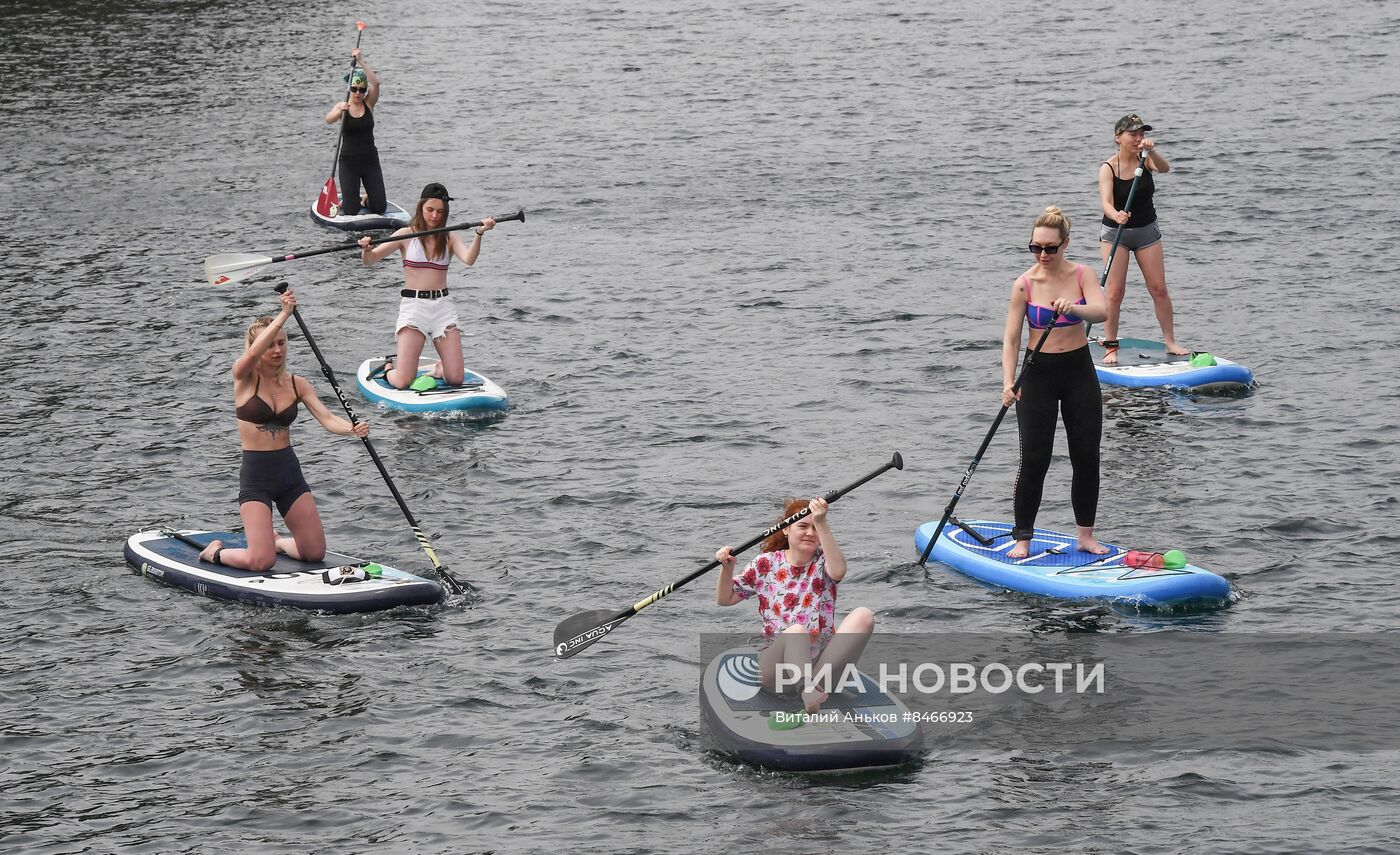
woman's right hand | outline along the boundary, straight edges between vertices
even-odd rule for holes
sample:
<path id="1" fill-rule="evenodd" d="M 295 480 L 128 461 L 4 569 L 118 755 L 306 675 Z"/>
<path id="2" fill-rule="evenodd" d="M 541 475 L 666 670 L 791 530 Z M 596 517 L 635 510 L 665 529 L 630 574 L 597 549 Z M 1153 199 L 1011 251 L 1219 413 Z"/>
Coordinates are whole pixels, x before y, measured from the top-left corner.
<path id="1" fill-rule="evenodd" d="M 1003 405 L 1009 407 L 1020 399 L 1020 391 L 1016 389 L 1014 383 L 1004 385 L 1002 396 Z"/>
<path id="2" fill-rule="evenodd" d="M 367 235 L 359 239 L 358 243 L 362 251 L 370 249 L 372 245 L 372 238 Z"/>
<path id="3" fill-rule="evenodd" d="M 286 316 L 291 315 L 297 306 L 297 301 L 290 287 L 280 295 L 281 311 L 281 315 Z"/>
<path id="4" fill-rule="evenodd" d="M 1118 224 L 1126 224 L 1130 218 L 1130 212 L 1119 210 L 1114 213 L 1112 217 Z"/>
<path id="5" fill-rule="evenodd" d="M 342 113 L 348 111 L 348 102 L 344 101 L 336 103 L 333 109 Z"/>
<path id="6" fill-rule="evenodd" d="M 731 572 L 736 562 L 736 558 L 732 553 L 731 547 L 725 546 L 716 551 L 715 560 L 722 565 L 724 569 Z"/>

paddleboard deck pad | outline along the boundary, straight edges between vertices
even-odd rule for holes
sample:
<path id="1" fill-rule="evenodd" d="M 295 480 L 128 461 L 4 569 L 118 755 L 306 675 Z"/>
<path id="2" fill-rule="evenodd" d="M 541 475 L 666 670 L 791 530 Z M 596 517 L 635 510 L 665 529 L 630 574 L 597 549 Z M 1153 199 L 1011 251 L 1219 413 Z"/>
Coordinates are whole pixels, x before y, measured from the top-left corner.
<path id="1" fill-rule="evenodd" d="M 736 647 L 721 654 L 710 663 L 702 676 L 699 692 L 700 708 L 712 735 L 725 752 L 749 764 L 780 771 L 806 773 L 848 773 L 901 766 L 916 760 L 923 746 L 922 728 L 901 700 L 882 691 L 879 684 L 861 672 L 862 687 L 833 692 L 819 712 L 796 727 L 790 725 L 804 709 L 799 698 L 776 695 L 760 687 L 757 651 Z"/>
<path id="2" fill-rule="evenodd" d="M 1209 365 L 1194 365 L 1192 355 L 1168 355 L 1164 343 L 1128 338 L 1119 339 L 1118 361 L 1116 365 L 1104 365 L 1103 360 L 1106 353 L 1101 336 L 1090 341 L 1091 352 L 1099 381 L 1104 384 L 1128 387 L 1184 388 L 1199 391 L 1237 391 L 1252 385 L 1254 379 L 1251 370 L 1240 364 L 1213 354 L 1205 362 L 1214 362 Z"/>
<path id="3" fill-rule="evenodd" d="M 357 371 L 356 378 L 361 394 L 369 401 L 392 408 L 413 412 L 436 412 L 459 411 L 481 414 L 501 413 L 508 409 L 508 397 L 503 388 L 488 378 L 469 369 L 465 371 L 463 385 L 450 386 L 437 379 L 436 386 L 425 390 L 397 389 L 388 383 L 381 370 L 384 360 L 380 358 L 371 358 L 362 363 Z M 421 379 L 430 371 L 435 361 L 431 359 L 420 359 L 418 375 Z"/>
<path id="4" fill-rule="evenodd" d="M 214 598 L 267 606 L 279 606 L 338 613 L 370 612 L 402 606 L 429 605 L 442 601 L 445 592 L 438 583 L 383 564 L 369 566 L 370 576 L 364 572 L 345 572 L 341 568 L 366 568 L 367 561 L 328 552 L 322 562 L 304 562 L 279 554 L 275 566 L 267 573 L 257 573 L 198 560 L 200 549 L 165 530 L 150 530 L 131 535 L 123 549 L 127 563 L 137 572 L 160 582 Z M 181 531 L 187 537 L 205 546 L 216 538 L 232 549 L 246 546 L 244 535 L 225 532 Z M 325 579 L 329 571 L 331 579 L 343 579 L 334 585 Z"/>
<path id="5" fill-rule="evenodd" d="M 1026 559 L 1010 559 L 1007 554 L 1015 544 L 1011 537 L 1012 523 L 975 520 L 962 523 L 992 542 L 988 547 L 950 521 L 930 552 L 933 558 L 975 579 L 994 586 L 1027 593 L 1076 600 L 1106 600 L 1152 607 L 1184 605 L 1190 603 L 1223 605 L 1231 597 L 1228 580 L 1190 563 L 1181 568 L 1133 567 L 1126 563 L 1129 551 L 1106 543 L 1111 551 L 1103 556 L 1079 551 L 1076 536 L 1036 527 Z M 919 526 L 914 536 L 916 552 L 922 554 L 938 521 L 932 521 Z"/>
<path id="6" fill-rule="evenodd" d="M 371 231 L 395 229 L 409 226 L 411 219 L 411 214 L 395 204 L 389 201 L 383 214 L 377 214 L 363 209 L 360 213 L 353 215 L 344 215 L 339 213 L 339 207 L 333 204 L 329 209 L 332 216 L 327 216 L 318 210 L 318 203 L 312 203 L 310 210 L 311 219 L 319 225 L 345 231 Z"/>

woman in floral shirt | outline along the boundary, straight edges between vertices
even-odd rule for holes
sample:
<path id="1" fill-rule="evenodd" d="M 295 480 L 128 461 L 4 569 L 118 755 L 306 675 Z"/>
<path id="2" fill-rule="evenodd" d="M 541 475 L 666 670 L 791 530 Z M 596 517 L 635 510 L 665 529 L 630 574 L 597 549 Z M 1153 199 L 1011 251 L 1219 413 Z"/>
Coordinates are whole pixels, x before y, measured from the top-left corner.
<path id="1" fill-rule="evenodd" d="M 802 692 L 803 704 L 809 713 L 816 713 L 827 697 L 831 679 L 839 682 L 846 666 L 857 661 L 874 627 L 874 614 L 865 607 L 855 608 L 838 627 L 836 619 L 836 588 L 847 572 L 846 560 L 828 525 L 828 501 L 819 497 L 811 500 L 789 499 L 779 521 L 807 507 L 811 513 L 761 543 L 761 553 L 748 564 L 736 579 L 734 572 L 736 561 L 729 546 L 717 550 L 716 559 L 721 565 L 717 591 L 717 604 L 728 607 L 757 595 L 764 637 L 770 644 L 760 657 L 760 679 L 766 690 L 775 691 L 780 663 L 795 665 L 805 677 L 809 665 L 814 676 L 820 676 L 825 665 L 831 665 L 830 678 Z M 835 646 L 827 647 L 838 632 L 842 637 Z"/>

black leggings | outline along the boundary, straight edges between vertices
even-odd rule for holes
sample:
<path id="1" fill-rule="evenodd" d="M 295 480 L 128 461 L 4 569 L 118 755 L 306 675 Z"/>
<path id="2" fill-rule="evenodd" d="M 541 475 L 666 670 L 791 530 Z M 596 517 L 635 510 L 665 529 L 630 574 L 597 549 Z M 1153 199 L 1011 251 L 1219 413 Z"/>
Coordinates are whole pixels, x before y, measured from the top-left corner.
<path id="1" fill-rule="evenodd" d="M 1079 349 L 1063 353 L 1041 353 L 1035 356 L 1027 373 L 1016 408 L 1020 443 L 1020 464 L 1014 492 L 1015 540 L 1029 540 L 1032 536 L 1052 453 L 1058 409 L 1063 417 L 1072 467 L 1071 502 L 1077 526 L 1094 526 L 1099 490 L 1100 445 L 1103 419 L 1101 392 L 1088 345 Z"/>
<path id="2" fill-rule="evenodd" d="M 368 211 L 378 214 L 384 214 L 387 205 L 382 173 L 376 151 L 366 155 L 340 158 L 338 167 L 341 199 L 341 215 L 355 215 L 361 212 L 361 184 L 368 198 Z"/>

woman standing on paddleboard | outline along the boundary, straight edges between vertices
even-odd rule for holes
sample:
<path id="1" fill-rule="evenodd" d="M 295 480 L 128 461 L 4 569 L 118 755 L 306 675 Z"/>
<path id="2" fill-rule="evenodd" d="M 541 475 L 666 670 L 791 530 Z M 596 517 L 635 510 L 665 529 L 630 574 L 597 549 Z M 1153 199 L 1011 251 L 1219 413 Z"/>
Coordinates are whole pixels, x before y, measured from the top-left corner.
<path id="1" fill-rule="evenodd" d="M 833 680 L 839 683 L 847 665 L 856 663 L 874 628 L 874 614 L 866 607 L 857 607 L 836 627 L 836 588 L 848 571 L 844 557 L 827 521 L 828 502 L 820 497 L 810 500 L 788 499 L 780 521 L 808 507 L 810 514 L 767 538 L 760 546 L 761 553 L 748 564 L 738 578 L 733 577 L 736 561 L 729 546 L 721 547 L 715 556 L 721 567 L 717 590 L 717 603 L 727 607 L 757 595 L 764 636 L 769 645 L 759 659 L 761 685 L 770 691 L 777 691 L 779 664 L 794 665 L 801 676 L 797 688 L 802 688 L 808 673 L 817 677 L 825 666 L 830 666 L 830 678 L 800 693 L 807 712 L 816 713 L 827 698 Z"/>
<path id="2" fill-rule="evenodd" d="M 329 125 L 343 120 L 341 145 L 338 166 L 341 200 L 340 215 L 355 215 L 361 211 L 361 184 L 367 198 L 367 209 L 376 214 L 383 214 L 387 208 L 386 194 L 374 136 L 374 120 L 372 109 L 377 102 L 380 89 L 377 76 L 364 60 L 359 48 L 354 48 L 351 55 L 359 66 L 351 72 L 348 100 L 335 104 L 324 118 Z"/>
<path id="3" fill-rule="evenodd" d="M 1028 247 L 1036 262 L 1013 283 L 1005 326 L 1002 360 L 1003 402 L 1008 407 L 1015 403 L 1020 441 L 1020 464 L 1014 491 L 1015 544 L 1008 557 L 1019 558 L 1028 555 L 1052 450 L 1059 410 L 1063 415 L 1072 467 L 1071 502 L 1076 519 L 1079 550 L 1100 555 L 1109 550 L 1092 537 L 1099 491 L 1099 461 L 1102 424 L 1101 395 L 1083 321 L 1102 322 L 1107 314 L 1104 295 L 1091 270 L 1066 258 L 1071 223 L 1059 208 L 1051 205 L 1035 221 Z M 1047 335 L 1039 353 L 1029 352 L 1021 390 L 1014 389 L 1023 324 L 1028 325 L 1033 343 Z"/>
<path id="4" fill-rule="evenodd" d="M 1113 131 L 1119 150 L 1100 166 L 1098 178 L 1099 195 L 1104 215 L 1100 235 L 1101 260 L 1107 265 L 1119 224 L 1124 225 L 1120 247 L 1130 251 L 1135 259 L 1154 304 L 1155 312 L 1168 354 L 1186 355 L 1191 352 L 1177 343 L 1174 333 L 1174 308 L 1167 289 L 1162 238 L 1153 201 L 1154 187 L 1153 172 L 1166 173 L 1171 167 L 1145 133 L 1153 129 L 1136 114 L 1130 114 L 1118 120 Z M 1120 311 L 1126 288 L 1128 253 L 1119 253 L 1114 258 L 1106 283 L 1108 314 L 1104 324 L 1105 365 L 1116 365 L 1118 360 L 1118 332 Z M 1132 201 L 1131 214 L 1125 209 L 1140 155 L 1144 150 L 1148 155 L 1144 163 L 1144 171 Z"/>
<path id="5" fill-rule="evenodd" d="M 275 317 L 261 317 L 251 322 L 246 334 L 246 350 L 233 365 L 235 409 L 242 446 L 239 502 L 248 548 L 225 548 L 221 540 L 213 540 L 199 555 L 200 560 L 263 573 L 273 568 L 278 552 L 300 560 L 314 562 L 323 560 L 326 550 L 324 526 L 291 444 L 289 429 L 296 416 L 299 401 L 329 433 L 366 438 L 369 425 L 335 416 L 318 398 L 309 380 L 286 371 L 287 338 L 283 328 L 298 303 L 289 289 L 281 295 L 281 312 Z M 273 527 L 272 507 L 275 503 L 292 536 L 278 538 Z"/>
<path id="6" fill-rule="evenodd" d="M 469 245 L 458 232 L 447 232 L 406 240 L 389 240 L 374 247 L 369 235 L 360 239 L 362 262 L 370 266 L 394 252 L 402 252 L 405 281 L 395 328 L 397 344 L 396 356 L 382 367 L 389 384 L 400 389 L 408 388 L 416 379 L 419 360 L 425 342 L 432 340 L 440 360 L 430 373 L 452 387 L 461 385 L 465 376 L 458 316 L 447 287 L 447 271 L 453 255 L 469 266 L 473 266 L 479 254 L 484 233 L 495 227 L 495 218 L 482 219 Z M 424 187 L 410 225 L 397 231 L 390 237 L 445 227 L 448 218 L 450 197 L 442 183 L 430 183 Z"/>

